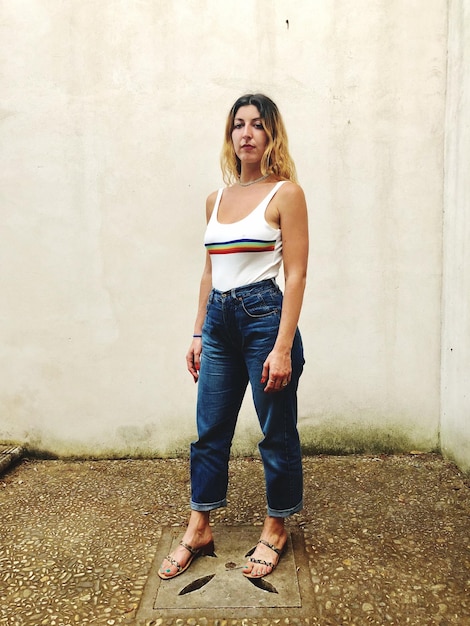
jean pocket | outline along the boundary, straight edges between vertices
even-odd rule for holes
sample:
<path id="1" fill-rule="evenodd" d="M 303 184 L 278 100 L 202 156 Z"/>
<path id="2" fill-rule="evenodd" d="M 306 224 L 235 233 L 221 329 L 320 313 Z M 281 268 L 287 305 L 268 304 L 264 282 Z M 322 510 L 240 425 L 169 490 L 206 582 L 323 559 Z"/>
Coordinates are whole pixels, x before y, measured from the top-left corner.
<path id="1" fill-rule="evenodd" d="M 279 314 L 281 309 L 282 301 L 278 294 L 266 293 L 268 294 L 252 294 L 248 296 L 239 298 L 241 302 L 244 311 L 250 318 L 260 318 Z"/>

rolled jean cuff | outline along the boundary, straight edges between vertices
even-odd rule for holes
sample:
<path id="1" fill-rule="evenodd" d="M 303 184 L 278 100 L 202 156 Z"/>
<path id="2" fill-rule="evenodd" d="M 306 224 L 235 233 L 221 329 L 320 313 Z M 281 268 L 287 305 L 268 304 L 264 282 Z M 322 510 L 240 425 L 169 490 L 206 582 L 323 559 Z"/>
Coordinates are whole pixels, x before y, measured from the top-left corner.
<path id="1" fill-rule="evenodd" d="M 223 508 L 227 506 L 227 501 L 228 500 L 224 499 L 217 502 L 211 503 L 197 503 L 190 500 L 190 506 L 191 510 L 202 512 L 208 512 L 219 508 Z"/>
<path id="2" fill-rule="evenodd" d="M 303 500 L 301 500 L 299 504 L 294 507 L 290 509 L 281 510 L 277 510 L 273 509 L 268 506 L 267 511 L 268 516 L 273 517 L 285 518 L 290 516 L 301 511 L 303 507 Z"/>

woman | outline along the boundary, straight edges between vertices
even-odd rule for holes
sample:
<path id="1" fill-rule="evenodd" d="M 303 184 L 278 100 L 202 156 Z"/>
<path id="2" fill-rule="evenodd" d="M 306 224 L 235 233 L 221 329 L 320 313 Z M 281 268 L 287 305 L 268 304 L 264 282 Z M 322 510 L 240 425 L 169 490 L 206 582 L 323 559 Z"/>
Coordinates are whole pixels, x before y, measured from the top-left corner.
<path id="1" fill-rule="evenodd" d="M 158 574 L 162 579 L 170 579 L 186 570 L 195 557 L 212 553 L 214 546 L 209 519 L 210 511 L 226 505 L 229 454 L 240 406 L 249 381 L 263 437 L 259 445 L 266 481 L 267 512 L 260 540 L 243 569 L 244 576 L 255 578 L 266 576 L 276 567 L 287 540 L 284 519 L 302 509 L 302 469 L 300 443 L 297 428 L 297 388 L 304 362 L 302 344 L 297 326 L 305 288 L 308 248 L 307 210 L 303 191 L 295 182 L 295 166 L 289 154 L 283 121 L 274 102 L 264 95 L 245 95 L 235 102 L 227 119 L 222 158 L 222 169 L 227 187 L 211 194 L 207 200 L 206 261 L 201 281 L 198 309 L 192 342 L 186 357 L 188 370 L 199 385 L 197 411 L 198 440 L 191 445 L 191 515 L 183 539 L 175 551 L 164 560 Z M 282 261 L 284 267 L 285 287 L 283 296 L 275 281 Z"/>

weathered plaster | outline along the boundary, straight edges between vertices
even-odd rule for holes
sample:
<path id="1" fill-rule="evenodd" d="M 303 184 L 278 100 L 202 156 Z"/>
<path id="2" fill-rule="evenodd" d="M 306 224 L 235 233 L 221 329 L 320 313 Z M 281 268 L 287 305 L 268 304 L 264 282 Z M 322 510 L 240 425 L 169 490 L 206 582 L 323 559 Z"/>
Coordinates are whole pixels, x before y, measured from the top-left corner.
<path id="1" fill-rule="evenodd" d="M 36 450 L 63 456 L 180 454 L 194 434 L 195 388 L 185 369 L 184 357 L 190 339 L 203 260 L 204 200 L 221 183 L 218 162 L 226 113 L 234 98 L 248 90 L 263 90 L 279 102 L 310 209 L 311 251 L 308 286 L 301 322 L 307 361 L 300 392 L 301 428 L 307 449 L 436 448 L 439 430 L 443 156 L 446 77 L 447 0 L 432 0 L 423 7 L 400 0 L 395 3 L 348 0 L 314 5 L 310 2 L 240 2 L 236 8 L 216 0 L 201 3 L 141 2 L 58 3 L 51 0 L 29 0 L 27 4 L 7 3 L 2 7 L 3 97 L 5 114 L 1 127 L 2 222 L 0 439 L 19 441 Z M 241 418 L 233 451 L 243 453 L 255 449 L 257 437 L 248 397 Z"/>
<path id="2" fill-rule="evenodd" d="M 444 211 L 444 266 L 442 360 L 442 406 L 441 439 L 444 454 L 455 460 L 461 468 L 470 473 L 470 249 L 470 180 L 468 174 L 470 135 L 470 57 L 470 4 L 462 0 L 451 0 L 450 9 L 448 89 L 446 127 L 446 165 Z"/>

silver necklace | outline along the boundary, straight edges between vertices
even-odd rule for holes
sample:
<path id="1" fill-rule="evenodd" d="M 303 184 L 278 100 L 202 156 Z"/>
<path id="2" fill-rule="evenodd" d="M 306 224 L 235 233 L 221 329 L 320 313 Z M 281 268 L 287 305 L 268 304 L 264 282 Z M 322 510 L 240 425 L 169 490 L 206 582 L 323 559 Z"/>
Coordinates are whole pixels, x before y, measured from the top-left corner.
<path id="1" fill-rule="evenodd" d="M 270 174 L 269 173 L 259 178 L 249 182 L 245 183 L 238 181 L 238 184 L 243 187 L 246 187 L 262 181 L 269 177 Z"/>

